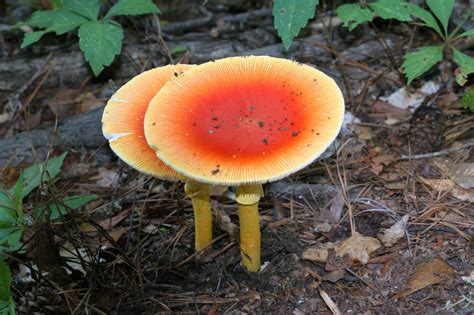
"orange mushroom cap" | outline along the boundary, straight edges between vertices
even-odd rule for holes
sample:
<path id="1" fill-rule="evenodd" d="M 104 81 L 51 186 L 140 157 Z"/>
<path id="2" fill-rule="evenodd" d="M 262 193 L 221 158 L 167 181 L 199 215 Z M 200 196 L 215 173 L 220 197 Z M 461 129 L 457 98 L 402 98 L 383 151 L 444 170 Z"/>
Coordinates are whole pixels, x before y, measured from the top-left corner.
<path id="1" fill-rule="evenodd" d="M 183 176 L 162 162 L 156 155 L 155 151 L 150 148 L 145 140 L 143 124 L 145 113 L 152 99 L 167 81 L 180 75 L 193 66 L 187 65 L 169 65 L 162 67 L 153 69 L 142 73 L 136 76 L 120 88 L 111 98 L 108 102 L 104 110 L 102 118 L 102 128 L 104 136 L 109 140 L 110 147 L 115 153 L 118 156 L 129 165 L 139 171 L 159 178 L 171 180 L 183 179 Z"/>
<path id="2" fill-rule="evenodd" d="M 305 167 L 323 153 L 336 137 L 341 127 L 344 114 L 344 102 L 342 93 L 334 80 L 317 69 L 289 60 L 265 56 L 233 57 L 203 64 L 190 70 L 175 80 L 169 81 L 152 100 L 145 116 L 145 135 L 148 143 L 162 160 L 179 172 L 198 181 L 213 184 L 237 185 L 268 182 L 282 178 Z"/>

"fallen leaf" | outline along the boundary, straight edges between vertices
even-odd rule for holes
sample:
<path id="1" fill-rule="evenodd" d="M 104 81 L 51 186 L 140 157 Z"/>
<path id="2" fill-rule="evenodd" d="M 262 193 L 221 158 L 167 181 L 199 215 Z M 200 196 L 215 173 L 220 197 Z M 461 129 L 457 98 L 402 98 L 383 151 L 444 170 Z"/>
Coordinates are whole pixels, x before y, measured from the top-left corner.
<path id="1" fill-rule="evenodd" d="M 96 223 L 100 226 L 105 230 L 108 230 L 114 227 L 122 221 L 128 216 L 130 215 L 130 211 L 131 210 L 127 209 L 122 211 L 113 217 L 111 218 L 106 218 L 99 221 Z M 80 231 L 84 233 L 86 233 L 97 232 L 97 228 L 93 225 L 89 223 L 85 222 L 87 223 L 82 223 L 79 227 Z"/>
<path id="2" fill-rule="evenodd" d="M 393 105 L 388 102 L 387 102 L 379 100 L 375 101 L 372 107 L 372 111 L 378 113 L 385 113 L 389 114 L 387 116 L 392 118 L 395 119 L 395 117 L 403 119 L 403 118 L 407 118 L 411 117 L 411 113 L 409 110 L 400 108 Z"/>
<path id="3" fill-rule="evenodd" d="M 77 101 L 75 100 L 81 91 L 77 89 L 72 89 L 64 88 L 55 93 L 51 98 L 46 100 L 46 103 L 52 112 L 57 116 L 61 118 L 73 115 L 75 113 Z"/>
<path id="4" fill-rule="evenodd" d="M 96 181 L 96 185 L 100 187 L 105 187 L 109 188 L 113 187 L 117 187 L 119 179 L 119 172 L 112 170 L 110 170 L 104 167 L 100 167 L 98 170 L 99 174 L 90 178 L 91 180 Z"/>
<path id="5" fill-rule="evenodd" d="M 449 159 L 438 158 L 434 160 L 435 165 L 459 186 L 465 189 L 470 189 L 474 188 L 474 163 L 457 163 Z"/>
<path id="6" fill-rule="evenodd" d="M 211 185 L 210 190 L 210 196 L 224 196 L 228 189 L 228 186 L 218 185 Z"/>
<path id="7" fill-rule="evenodd" d="M 387 102 L 400 109 L 414 109 L 421 105 L 427 95 L 435 94 L 440 88 L 440 84 L 435 83 L 432 81 L 428 81 L 417 91 L 411 94 L 407 87 L 403 87 L 393 93 L 387 97 L 381 97 L 380 99 Z"/>
<path id="8" fill-rule="evenodd" d="M 420 179 L 426 184 L 434 189 L 438 191 L 449 191 L 453 197 L 457 198 L 457 199 L 465 201 L 474 202 L 474 188 L 468 189 L 464 189 L 456 184 L 455 182 L 450 179 L 430 179 L 420 176 Z"/>
<path id="9" fill-rule="evenodd" d="M 357 232 L 356 231 L 353 235 L 340 243 L 332 243 L 330 242 L 322 244 L 318 247 L 314 248 L 310 248 L 303 253 L 303 259 L 306 260 L 321 262 L 327 262 L 329 249 L 335 249 L 337 256 L 342 258 L 345 254 L 348 254 L 354 264 L 355 261 L 364 265 L 368 262 L 370 254 L 382 246 L 379 240 L 372 237 L 366 237 Z"/>
<path id="10" fill-rule="evenodd" d="M 401 220 L 397 222 L 389 228 L 387 229 L 382 229 L 377 236 L 378 238 L 382 243 L 385 247 L 390 247 L 393 245 L 400 239 L 405 235 L 406 228 L 406 224 L 407 224 L 409 219 L 409 215 L 407 214 L 403 216 Z"/>
<path id="11" fill-rule="evenodd" d="M 79 109 L 81 113 L 88 112 L 96 108 L 103 106 L 104 104 L 103 102 L 97 99 L 93 93 L 89 92 L 83 96 L 80 104 Z"/>
<path id="12" fill-rule="evenodd" d="M 359 139 L 364 140 L 371 140 L 374 136 L 371 128 L 365 126 L 357 125 L 355 127 L 355 133 L 358 137 Z"/>
<path id="13" fill-rule="evenodd" d="M 318 216 L 316 220 L 316 225 L 323 225 L 321 226 L 329 225 L 329 229 L 332 229 L 331 223 L 335 223 L 339 221 L 341 217 L 343 212 L 343 208 L 345 204 L 345 200 L 344 196 L 340 190 L 338 191 L 331 200 L 329 209 L 324 208 L 320 210 L 320 214 Z"/>
<path id="14" fill-rule="evenodd" d="M 434 258 L 429 261 L 418 266 L 408 280 L 407 283 L 408 288 L 394 295 L 391 299 L 397 299 L 405 297 L 413 293 L 431 285 L 438 284 L 449 280 L 454 276 L 455 270 L 444 261 L 439 258 Z"/>
<path id="15" fill-rule="evenodd" d="M 237 233 L 238 229 L 237 225 L 233 223 L 232 222 L 229 215 L 223 210 L 216 206 L 218 205 L 214 203 L 212 205 L 213 212 L 215 216 L 216 220 L 215 221 L 221 230 L 222 230 L 228 233 L 230 238 L 231 242 L 235 241 L 237 237 Z"/>

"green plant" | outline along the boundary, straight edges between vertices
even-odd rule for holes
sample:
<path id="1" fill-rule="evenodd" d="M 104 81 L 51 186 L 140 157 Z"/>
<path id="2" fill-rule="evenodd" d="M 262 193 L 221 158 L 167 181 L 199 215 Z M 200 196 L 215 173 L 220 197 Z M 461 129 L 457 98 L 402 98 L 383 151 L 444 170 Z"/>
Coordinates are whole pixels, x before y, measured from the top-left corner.
<path id="1" fill-rule="evenodd" d="M 150 0 L 120 0 L 114 5 L 110 9 L 101 20 L 99 18 L 100 0 L 63 0 L 61 4 L 57 1 L 56 5 L 60 7 L 51 11 L 38 11 L 34 12 L 30 19 L 24 23 L 30 26 L 41 30 L 25 33 L 21 48 L 24 48 L 40 40 L 43 35 L 47 33 L 53 32 L 57 35 L 61 35 L 74 30 L 78 29 L 79 45 L 95 76 L 99 75 L 104 68 L 112 63 L 116 55 L 120 54 L 124 35 L 121 25 L 112 19 L 117 16 L 124 15 L 138 15 L 152 13 L 160 13 L 159 8 Z"/>
<path id="2" fill-rule="evenodd" d="M 11 272 L 7 263 L 3 261 L 2 256 L 0 256 L 0 314 L 5 315 L 15 315 L 15 304 L 13 298 L 11 294 Z"/>
<path id="3" fill-rule="evenodd" d="M 22 239 L 23 232 L 37 219 L 46 220 L 57 220 L 68 213 L 70 210 L 78 208 L 93 200 L 97 199 L 97 195 L 89 195 L 66 197 L 59 203 L 51 204 L 45 207 L 35 207 L 25 215 L 23 207 L 23 199 L 35 189 L 41 185 L 54 182 L 59 174 L 61 167 L 66 156 L 66 152 L 60 156 L 49 159 L 47 163 L 34 164 L 24 170 L 15 184 L 10 189 L 0 189 L 0 314 L 14 314 L 14 302 L 10 293 L 11 273 L 7 265 L 2 258 L 2 253 L 23 251 L 25 245 L 23 244 Z M 45 217 L 45 209 L 50 209 L 48 218 Z"/>
<path id="4" fill-rule="evenodd" d="M 378 0 L 367 4 L 350 3 L 341 5 L 336 9 L 336 13 L 342 21 L 344 26 L 348 27 L 351 31 L 359 25 L 363 23 L 372 21 L 376 17 L 384 19 L 394 19 L 404 22 L 412 22 L 412 15 L 421 21 L 421 25 L 433 29 L 440 37 L 445 42 L 441 45 L 421 47 L 419 50 L 405 54 L 402 68 L 410 85 L 413 80 L 426 72 L 443 59 L 443 52 L 451 51 L 453 60 L 459 67 L 456 71 L 456 79 L 459 85 L 464 85 L 469 74 L 474 73 L 474 58 L 460 52 L 454 45 L 457 40 L 469 36 L 474 36 L 474 29 L 459 33 L 460 28 L 468 18 L 472 15 L 472 11 L 467 13 L 465 21 L 449 32 L 448 25 L 454 6 L 454 0 L 425 0 L 430 10 L 426 10 L 415 4 L 400 0 Z M 275 0 L 273 6 L 274 24 L 286 50 L 289 48 L 293 39 L 315 14 L 315 7 L 319 2 L 319 0 L 304 1 L 300 0 Z"/>
<path id="5" fill-rule="evenodd" d="M 474 86 L 470 86 L 472 87 L 467 87 L 464 92 L 462 97 L 459 102 L 462 108 L 468 109 L 472 112 L 474 112 Z"/>
<path id="6" fill-rule="evenodd" d="M 356 4 L 345 4 L 338 7 L 336 12 L 343 22 L 345 26 L 352 30 L 362 23 L 372 21 L 375 16 L 385 19 L 394 19 L 404 22 L 408 22 L 412 21 L 411 15 L 415 17 L 421 21 L 421 25 L 432 29 L 440 36 L 443 41 L 442 45 L 420 47 L 417 51 L 405 54 L 402 68 L 408 79 L 408 85 L 416 78 L 422 75 L 443 59 L 443 52 L 451 51 L 452 55 L 452 60 L 460 67 L 456 72 L 456 80 L 460 85 L 464 85 L 469 74 L 474 73 L 474 58 L 462 53 L 454 46 L 455 42 L 463 37 L 474 36 L 474 29 L 469 30 L 459 34 L 459 30 L 464 23 L 473 13 L 468 11 L 464 22 L 459 25 L 450 32 L 448 28 L 449 22 L 454 6 L 455 0 L 425 0 L 430 11 L 426 10 L 415 4 L 399 0 L 379 0 L 366 5 Z"/>
<path id="7" fill-rule="evenodd" d="M 78 208 L 91 201 L 97 199 L 97 195 L 68 196 L 64 198 L 60 203 L 50 204 L 45 207 L 35 207 L 25 216 L 23 208 L 23 199 L 35 189 L 39 187 L 42 183 L 51 183 L 55 181 L 60 172 L 61 167 L 66 156 L 66 152 L 60 156 L 49 159 L 47 163 L 34 164 L 24 170 L 15 184 L 9 189 L 0 189 L 0 253 L 17 251 L 23 249 L 23 244 L 21 240 L 22 235 L 27 226 L 37 219 L 57 220 L 69 213 L 70 210 Z M 46 209 L 49 209 L 49 217 L 45 218 L 44 214 Z"/>
<path id="8" fill-rule="evenodd" d="M 297 36 L 301 28 L 305 27 L 309 20 L 315 16 L 315 9 L 319 2 L 319 0 L 275 0 L 273 6 L 274 25 L 279 35 L 282 39 L 285 49 L 289 48 L 294 37 Z"/>

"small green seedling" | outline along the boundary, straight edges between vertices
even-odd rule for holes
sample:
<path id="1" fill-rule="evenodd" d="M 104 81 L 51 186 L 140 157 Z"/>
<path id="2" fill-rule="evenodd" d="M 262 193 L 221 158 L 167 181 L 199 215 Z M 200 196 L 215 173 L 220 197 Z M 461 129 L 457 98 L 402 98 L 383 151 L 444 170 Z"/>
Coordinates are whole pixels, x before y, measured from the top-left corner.
<path id="1" fill-rule="evenodd" d="M 25 33 L 21 48 L 24 48 L 40 40 L 43 35 L 47 33 L 53 32 L 57 35 L 62 35 L 68 32 L 78 29 L 79 45 L 95 76 L 99 75 L 105 67 L 110 65 L 113 61 L 116 55 L 120 54 L 124 35 L 121 25 L 112 19 L 117 16 L 124 15 L 139 15 L 151 13 L 161 13 L 158 7 L 154 4 L 152 0 L 120 0 L 112 6 L 102 19 L 99 19 L 100 4 L 100 0 L 63 0 L 57 9 L 50 11 L 36 11 L 25 24 L 41 30 Z"/>

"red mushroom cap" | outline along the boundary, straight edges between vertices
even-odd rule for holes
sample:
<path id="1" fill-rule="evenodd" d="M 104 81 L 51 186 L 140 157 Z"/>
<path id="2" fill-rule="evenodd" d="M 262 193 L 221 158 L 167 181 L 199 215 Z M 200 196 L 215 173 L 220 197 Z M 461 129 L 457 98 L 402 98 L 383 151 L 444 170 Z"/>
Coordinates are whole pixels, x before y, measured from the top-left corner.
<path id="1" fill-rule="evenodd" d="M 173 180 L 184 178 L 174 170 L 162 162 L 156 155 L 155 151 L 150 148 L 145 140 L 143 124 L 145 113 L 152 99 L 167 81 L 177 77 L 193 66 L 187 65 L 169 65 L 141 73 L 121 87 L 111 98 L 108 102 L 104 110 L 102 118 L 102 128 L 104 136 L 108 139 L 112 150 L 124 161 L 132 167 L 139 171 L 159 178 Z"/>
<path id="2" fill-rule="evenodd" d="M 282 178 L 305 167 L 323 153 L 336 137 L 342 124 L 344 112 L 343 95 L 334 80 L 317 69 L 285 59 L 263 56 L 228 58 L 206 63 L 190 70 L 175 80 L 169 81 L 152 100 L 145 116 L 145 133 L 147 142 L 164 162 L 186 176 L 201 182 L 215 184 L 236 185 L 267 182 Z"/>

